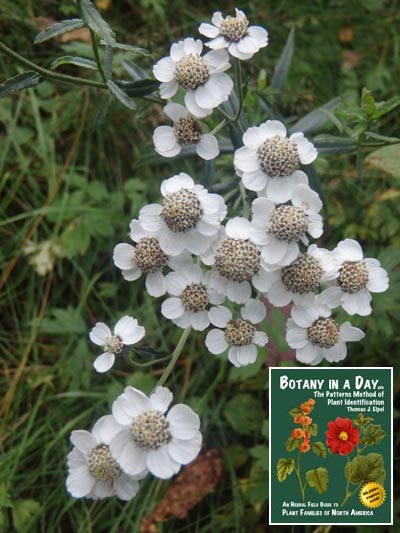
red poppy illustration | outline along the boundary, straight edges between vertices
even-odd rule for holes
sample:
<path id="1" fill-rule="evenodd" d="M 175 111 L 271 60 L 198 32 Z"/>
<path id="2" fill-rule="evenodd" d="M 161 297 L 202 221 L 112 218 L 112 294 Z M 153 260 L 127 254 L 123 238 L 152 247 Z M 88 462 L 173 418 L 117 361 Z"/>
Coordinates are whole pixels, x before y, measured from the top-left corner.
<path id="1" fill-rule="evenodd" d="M 351 420 L 348 418 L 337 417 L 335 421 L 328 422 L 328 431 L 326 431 L 326 443 L 332 453 L 337 453 L 341 455 L 347 455 L 351 453 L 354 447 L 359 444 L 359 429 L 355 428 Z"/>

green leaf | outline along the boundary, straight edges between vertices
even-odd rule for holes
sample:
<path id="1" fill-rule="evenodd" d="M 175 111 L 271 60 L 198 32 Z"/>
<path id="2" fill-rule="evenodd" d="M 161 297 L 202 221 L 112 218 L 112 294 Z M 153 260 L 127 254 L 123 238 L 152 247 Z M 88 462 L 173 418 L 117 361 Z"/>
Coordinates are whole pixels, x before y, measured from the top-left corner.
<path id="1" fill-rule="evenodd" d="M 329 120 L 334 123 L 340 130 L 339 125 L 341 125 L 337 118 L 331 112 L 338 108 L 341 102 L 341 97 L 336 97 L 322 106 L 315 109 L 300 119 L 290 128 L 290 132 L 300 131 L 305 133 L 319 129 Z"/>
<path id="2" fill-rule="evenodd" d="M 365 456 L 358 456 L 346 464 L 345 471 L 346 478 L 353 484 L 357 484 L 369 481 L 374 481 L 382 484 L 386 477 L 386 472 L 382 455 L 377 453 L 371 453 Z"/>
<path id="3" fill-rule="evenodd" d="M 22 90 L 38 85 L 41 80 L 39 76 L 36 72 L 30 71 L 25 72 L 17 75 L 7 80 L 2 84 L 0 84 L 0 99 L 15 93 Z"/>
<path id="4" fill-rule="evenodd" d="M 254 435 L 255 432 L 259 433 L 261 424 L 265 417 L 265 412 L 259 401 L 251 394 L 244 393 L 242 394 L 238 394 L 229 401 L 226 404 L 223 411 L 225 417 L 233 429 L 240 435 Z"/>
<path id="5" fill-rule="evenodd" d="M 104 73 L 107 80 L 110 80 L 112 77 L 112 68 L 114 52 L 112 47 L 108 46 L 107 45 L 105 49 L 104 60 Z"/>
<path id="6" fill-rule="evenodd" d="M 302 412 L 297 406 L 289 411 L 289 415 L 293 417 L 294 418 L 299 415 L 303 413 Z"/>
<path id="7" fill-rule="evenodd" d="M 306 479 L 310 487 L 314 488 L 318 494 L 326 493 L 329 479 L 329 475 L 327 469 L 322 467 L 318 467 L 317 469 L 307 471 L 305 475 L 306 475 Z"/>
<path id="8" fill-rule="evenodd" d="M 151 53 L 147 50 L 143 48 L 132 45 L 120 43 L 116 42 L 113 48 L 127 51 L 138 54 L 144 56 L 151 56 Z M 100 40 L 99 44 L 102 45 L 107 45 L 106 41 Z"/>
<path id="9" fill-rule="evenodd" d="M 361 439 L 362 444 L 366 446 L 371 446 L 380 442 L 386 436 L 386 432 L 382 428 L 380 424 L 370 424 L 364 428 L 363 435 Z"/>
<path id="10" fill-rule="evenodd" d="M 351 139 L 337 136 L 333 136 L 328 134 L 321 134 L 313 138 L 313 142 L 319 153 L 349 153 L 353 152 L 357 150 L 357 146 L 355 142 Z"/>
<path id="11" fill-rule="evenodd" d="M 128 96 L 133 97 L 142 97 L 152 93 L 158 89 L 160 84 L 159 82 L 151 79 L 145 79 L 147 80 L 130 81 L 118 80 L 116 83 Z"/>
<path id="12" fill-rule="evenodd" d="M 165 357 L 169 355 L 169 352 L 165 352 L 157 351 L 150 347 L 144 347 L 146 346 L 138 348 L 136 347 L 130 349 L 140 357 L 146 360 L 154 360 L 159 359 Z"/>
<path id="13" fill-rule="evenodd" d="M 68 309 L 56 308 L 51 309 L 51 318 L 44 317 L 40 324 L 40 332 L 45 334 L 58 335 L 62 335 L 66 334 L 70 335 L 77 334 L 83 334 L 87 331 L 87 327 L 84 321 L 77 311 L 71 307 L 66 308 Z"/>
<path id="14" fill-rule="evenodd" d="M 310 435 L 315 437 L 317 435 L 318 431 L 318 425 L 315 423 L 313 423 L 306 427 L 306 429 L 310 434 Z"/>
<path id="15" fill-rule="evenodd" d="M 150 79 L 148 74 L 142 69 L 134 63 L 130 61 L 124 60 L 123 59 L 122 64 L 124 68 L 134 81 L 144 80 L 146 79 Z"/>
<path id="16" fill-rule="evenodd" d="M 66 20 L 55 23 L 39 33 L 35 36 L 33 43 L 38 44 L 68 32 L 84 27 L 84 22 L 80 19 L 69 19 L 71 20 Z"/>
<path id="17" fill-rule="evenodd" d="M 132 110 L 136 108 L 135 104 L 124 91 L 119 88 L 112 80 L 107 80 L 107 85 L 115 97 L 125 106 Z"/>
<path id="18" fill-rule="evenodd" d="M 365 159 L 365 163 L 392 176 L 396 177 L 400 177 L 400 143 L 392 146 L 387 146 L 374 151 L 368 155 L 369 156 Z"/>
<path id="19" fill-rule="evenodd" d="M 294 439 L 291 437 L 289 437 L 285 444 L 285 447 L 286 449 L 289 453 L 292 452 L 298 448 L 301 441 L 301 439 Z"/>
<path id="20" fill-rule="evenodd" d="M 268 446 L 264 445 L 259 445 L 250 449 L 250 455 L 256 459 L 255 464 L 258 468 L 260 468 L 265 471 L 269 471 L 269 451 Z"/>
<path id="21" fill-rule="evenodd" d="M 85 68 L 91 69 L 93 70 L 97 70 L 97 66 L 95 62 L 91 60 L 82 57 L 76 56 L 70 56 L 66 55 L 68 56 L 63 56 L 56 59 L 51 63 L 51 69 L 54 70 L 59 66 L 65 64 L 71 64 Z"/>
<path id="22" fill-rule="evenodd" d="M 365 134 L 370 138 L 372 138 L 381 141 L 386 144 L 387 143 L 400 143 L 400 138 L 394 137 L 390 137 L 378 134 L 374 132 L 369 131 L 365 131 Z"/>
<path id="23" fill-rule="evenodd" d="M 400 95 L 396 95 L 386 101 L 376 103 L 376 111 L 373 116 L 372 118 L 375 119 L 388 113 L 397 107 L 400 106 Z"/>
<path id="24" fill-rule="evenodd" d="M 361 108 L 367 113 L 368 117 L 373 117 L 373 116 L 376 111 L 376 104 L 371 91 L 365 88 L 363 88 L 361 99 Z"/>
<path id="25" fill-rule="evenodd" d="M 10 495 L 9 494 L 7 490 L 6 485 L 2 484 L 4 485 L 0 485 L 0 507 L 5 507 L 10 508 L 13 506 Z"/>
<path id="26" fill-rule="evenodd" d="M 81 9 L 82 13 L 82 17 L 84 21 L 96 34 L 102 38 L 107 45 L 114 47 L 116 43 L 114 33 L 106 21 L 103 19 L 93 3 L 89 0 L 80 0 L 79 2 Z"/>
<path id="27" fill-rule="evenodd" d="M 34 525 L 39 516 L 41 507 L 39 502 L 29 499 L 16 502 L 15 501 L 12 512 L 13 516 L 13 524 L 15 528 L 18 532 L 26 533 L 28 531 L 35 531 Z"/>
<path id="28" fill-rule="evenodd" d="M 111 95 L 112 94 L 110 90 L 104 94 L 104 95 L 98 111 L 94 120 L 93 127 L 93 129 L 96 129 L 102 125 L 104 121 L 108 111 L 110 105 Z"/>
<path id="29" fill-rule="evenodd" d="M 283 482 L 289 474 L 290 475 L 293 471 L 295 466 L 295 462 L 294 459 L 290 458 L 281 458 L 278 460 L 277 467 L 277 477 L 279 482 Z"/>
<path id="30" fill-rule="evenodd" d="M 293 54 L 294 50 L 294 36 L 295 32 L 293 28 L 292 28 L 289 35 L 281 55 L 275 68 L 273 76 L 271 82 L 271 87 L 277 90 L 278 94 L 282 89 L 286 80 Z"/>
<path id="31" fill-rule="evenodd" d="M 323 442 L 317 441 L 318 442 L 313 442 L 311 448 L 312 452 L 318 456 L 324 458 L 327 456 L 327 451 L 325 446 Z"/>

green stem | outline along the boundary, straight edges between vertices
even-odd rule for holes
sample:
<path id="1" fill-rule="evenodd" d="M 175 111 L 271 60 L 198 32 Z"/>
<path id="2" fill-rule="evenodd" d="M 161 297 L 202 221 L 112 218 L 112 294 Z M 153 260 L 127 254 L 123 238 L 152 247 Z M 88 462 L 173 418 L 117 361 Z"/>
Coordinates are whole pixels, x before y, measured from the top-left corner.
<path id="1" fill-rule="evenodd" d="M 248 202 L 245 188 L 242 181 L 240 181 L 240 191 L 243 207 L 243 212 L 242 210 L 243 217 L 248 219 L 249 217 L 250 211 Z"/>
<path id="2" fill-rule="evenodd" d="M 242 81 L 241 61 L 239 59 L 235 59 L 234 65 L 235 71 L 235 78 L 236 88 L 239 100 L 239 104 L 238 109 L 235 116 L 233 120 L 233 122 L 237 122 L 239 118 L 242 111 L 243 105 Z"/>
<path id="3" fill-rule="evenodd" d="M 304 488 L 301 480 L 300 465 L 300 461 L 301 453 L 299 449 L 298 455 L 297 468 L 295 468 L 296 473 L 298 480 L 302 496 L 303 503 L 305 500 L 305 488 Z"/>
<path id="4" fill-rule="evenodd" d="M 184 330 L 173 353 L 170 361 L 159 380 L 156 386 L 161 386 L 165 383 L 172 371 L 180 355 L 188 337 L 191 331 L 191 327 Z"/>
<path id="5" fill-rule="evenodd" d="M 31 69 L 46 78 L 57 81 L 67 83 L 71 83 L 76 85 L 80 85 L 101 88 L 107 88 L 107 86 L 102 82 L 71 76 L 54 72 L 44 68 L 32 62 L 11 49 L 1 42 L 0 43 L 0 50 L 20 64 Z"/>
<path id="6" fill-rule="evenodd" d="M 102 65 L 99 54 L 99 52 L 96 40 L 96 35 L 91 28 L 89 28 L 91 40 L 92 47 L 96 63 L 100 74 L 105 83 L 107 82 L 107 81 Z"/>
<path id="7" fill-rule="evenodd" d="M 222 129 L 223 129 L 228 122 L 228 120 L 226 119 L 224 119 L 209 133 L 214 135 Z"/>

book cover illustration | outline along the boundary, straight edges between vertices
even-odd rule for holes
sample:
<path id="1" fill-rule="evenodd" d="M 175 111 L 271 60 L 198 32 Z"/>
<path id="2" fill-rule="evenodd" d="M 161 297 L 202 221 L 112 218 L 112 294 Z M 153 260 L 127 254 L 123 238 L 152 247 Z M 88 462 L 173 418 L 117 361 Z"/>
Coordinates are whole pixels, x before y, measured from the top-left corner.
<path id="1" fill-rule="evenodd" d="M 392 524 L 392 368 L 283 368 L 270 368 L 270 524 L 354 524 L 363 525 Z"/>

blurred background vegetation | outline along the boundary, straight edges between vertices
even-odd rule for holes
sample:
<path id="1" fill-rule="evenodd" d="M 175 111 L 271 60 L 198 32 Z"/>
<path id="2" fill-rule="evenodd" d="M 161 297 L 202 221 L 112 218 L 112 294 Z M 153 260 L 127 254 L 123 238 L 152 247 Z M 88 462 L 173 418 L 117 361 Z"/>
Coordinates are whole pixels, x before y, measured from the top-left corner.
<path id="1" fill-rule="evenodd" d="M 105 123 L 94 131 L 92 126 L 101 101 L 102 91 L 46 82 L 0 101 L 0 221 L 2 277 L 0 282 L 2 367 L 0 517 L 0 530 L 59 532 L 119 532 L 266 531 L 268 502 L 268 365 L 294 364 L 283 334 L 284 315 L 273 310 L 268 331 L 271 341 L 253 366 L 236 370 L 209 355 L 203 345 L 203 334 L 193 334 L 168 385 L 175 391 L 175 400 L 187 402 L 200 414 L 205 445 L 202 472 L 188 472 L 183 496 L 176 485 L 166 497 L 169 482 L 145 480 L 137 497 L 128 504 L 114 500 L 98 502 L 72 500 L 65 491 L 66 456 L 70 448 L 68 437 L 72 429 L 89 429 L 100 416 L 108 413 L 112 402 L 128 383 L 149 393 L 163 369 L 161 365 L 149 368 L 131 367 L 121 360 L 108 375 L 97 375 L 91 367 L 97 351 L 89 344 L 88 332 L 96 320 L 113 324 L 122 314 L 132 314 L 146 327 L 146 345 L 160 352 L 172 352 L 180 332 L 160 319 L 159 302 L 149 298 L 141 281 L 127 284 L 112 263 L 112 249 L 119 242 L 127 242 L 128 224 L 143 205 L 158 198 L 161 180 L 183 170 L 209 185 L 234 179 L 230 152 L 213 164 L 185 159 L 162 161 L 155 155 L 151 139 L 154 128 L 163 122 L 162 106 L 138 99 L 135 113 L 113 100 Z M 271 43 L 244 66 L 251 90 L 244 101 L 249 122 L 254 125 L 265 121 L 272 95 L 268 84 L 291 29 L 295 29 L 295 55 L 279 103 L 279 111 L 291 123 L 336 97 L 342 96 L 341 109 L 359 107 L 362 89 L 368 88 L 377 102 L 396 96 L 400 86 L 400 3 L 387 0 L 272 0 L 214 3 L 207 0 L 196 6 L 182 0 L 97 0 L 96 4 L 117 35 L 118 41 L 149 49 L 153 57 L 137 57 L 124 50 L 117 53 L 113 67 L 117 77 L 130 79 L 123 62 L 132 60 L 149 73 L 154 62 L 168 53 L 171 43 L 189 35 L 196 36 L 199 22 L 209 21 L 215 9 L 229 15 L 237 6 L 245 11 L 252 24 L 267 27 Z M 366 332 L 365 340 L 350 348 L 345 366 L 395 366 L 395 521 L 400 513 L 398 464 L 399 446 L 399 339 L 400 147 L 394 144 L 384 158 L 365 148 L 362 161 L 353 152 L 338 156 L 322 152 L 315 165 L 314 183 L 319 183 L 326 201 L 325 232 L 320 244 L 330 249 L 346 236 L 361 241 L 367 257 L 378 257 L 391 276 L 389 292 L 375 296 L 372 317 L 351 319 Z M 33 47 L 33 36 L 53 21 L 79 16 L 72 0 L 3 0 L 0 7 L 0 40 L 24 56 L 47 68 L 58 55 L 93 57 L 87 29 Z M 358 120 L 339 110 L 317 133 L 339 134 L 340 124 L 354 132 Z M 393 110 L 375 124 L 375 133 L 396 138 L 400 129 L 399 113 Z M 22 70 L 5 55 L 0 54 L 1 82 Z M 190 491 L 201 486 L 203 493 L 190 511 Z M 61 72 L 91 76 L 72 66 L 63 66 Z M 267 531 L 289 531 L 287 526 L 270 526 Z M 292 526 L 291 531 L 313 531 L 302 526 Z M 385 531 L 384 526 L 361 531 Z"/>

